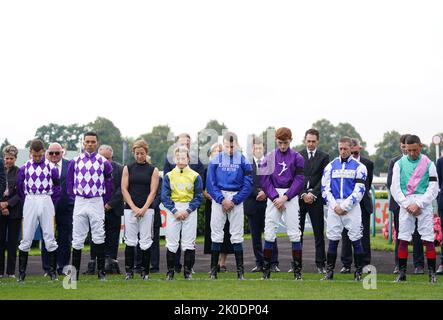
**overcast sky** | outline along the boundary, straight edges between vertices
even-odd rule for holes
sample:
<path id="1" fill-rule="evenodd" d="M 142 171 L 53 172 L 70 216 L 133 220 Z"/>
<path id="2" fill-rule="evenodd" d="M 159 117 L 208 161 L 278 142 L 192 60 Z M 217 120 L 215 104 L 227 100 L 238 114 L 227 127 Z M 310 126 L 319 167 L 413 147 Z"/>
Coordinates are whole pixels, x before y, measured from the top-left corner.
<path id="1" fill-rule="evenodd" d="M 269 126 L 287 126 L 294 130 L 294 145 L 299 143 L 305 130 L 316 120 L 326 117 L 335 125 L 342 121 L 352 123 L 368 144 L 368 151 L 372 153 L 386 131 L 415 132 L 428 144 L 433 135 L 443 130 L 443 1 L 207 1 L 57 1 L 0 1 L 0 103 L 1 111 L 0 140 L 7 138 L 21 148 L 32 137 L 38 127 L 53 122 L 61 124 L 86 123 L 101 115 L 112 120 L 125 136 L 136 136 L 148 132 L 157 124 L 169 124 L 175 133 L 187 131 L 194 135 L 212 118 L 224 123 L 245 139 L 247 133 L 259 133 Z"/>

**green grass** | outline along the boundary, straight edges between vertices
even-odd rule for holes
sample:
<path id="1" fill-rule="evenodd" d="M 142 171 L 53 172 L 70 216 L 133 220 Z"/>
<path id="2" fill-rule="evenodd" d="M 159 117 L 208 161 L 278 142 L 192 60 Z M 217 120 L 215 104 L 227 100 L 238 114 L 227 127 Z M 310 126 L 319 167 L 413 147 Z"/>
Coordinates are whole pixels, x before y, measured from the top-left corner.
<path id="1" fill-rule="evenodd" d="M 13 279 L 1 279 L 0 288 L 2 299 L 15 299 L 26 300 L 30 299 L 53 300 L 78 300 L 82 299 L 95 300 L 215 300 L 223 299 L 230 300 L 320 300 L 324 299 L 343 300 L 372 300 L 376 299 L 391 300 L 443 299 L 443 278 L 439 278 L 440 282 L 436 284 L 429 284 L 427 276 L 408 276 L 408 281 L 404 283 L 394 283 L 395 276 L 391 275 L 377 275 L 377 290 L 365 290 L 361 283 L 353 281 L 352 275 L 336 274 L 332 282 L 320 282 L 321 275 L 315 274 L 303 274 L 304 281 L 295 282 L 292 275 L 286 273 L 272 274 L 271 280 L 265 281 L 260 280 L 261 275 L 248 273 L 245 281 L 237 281 L 235 273 L 219 274 L 219 280 L 208 280 L 208 273 L 196 273 L 192 281 L 185 281 L 180 273 L 175 280 L 169 282 L 164 280 L 165 275 L 161 273 L 152 275 L 151 280 L 144 282 L 137 277 L 130 281 L 125 281 L 122 276 L 113 275 L 107 277 L 107 282 L 99 282 L 95 276 L 81 276 L 76 290 L 67 290 L 63 288 L 63 279 L 54 283 L 41 276 L 27 276 L 25 283 L 18 283 Z"/>

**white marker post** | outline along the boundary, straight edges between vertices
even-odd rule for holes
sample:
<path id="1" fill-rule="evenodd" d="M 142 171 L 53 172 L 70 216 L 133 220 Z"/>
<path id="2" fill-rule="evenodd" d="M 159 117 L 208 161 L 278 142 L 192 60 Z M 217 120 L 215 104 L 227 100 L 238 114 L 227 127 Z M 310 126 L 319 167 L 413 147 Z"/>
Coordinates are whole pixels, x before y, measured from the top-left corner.
<path id="1" fill-rule="evenodd" d="M 440 135 L 434 135 L 432 139 L 433 144 L 435 145 L 436 151 L 436 161 L 438 160 L 439 156 L 439 144 L 440 144 L 442 139 Z"/>

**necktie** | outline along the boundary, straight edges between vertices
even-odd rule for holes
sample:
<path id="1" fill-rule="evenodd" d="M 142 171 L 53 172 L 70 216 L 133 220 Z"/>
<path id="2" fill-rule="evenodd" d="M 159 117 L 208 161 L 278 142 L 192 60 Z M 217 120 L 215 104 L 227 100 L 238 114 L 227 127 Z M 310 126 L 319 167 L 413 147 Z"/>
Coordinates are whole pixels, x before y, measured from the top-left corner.
<path id="1" fill-rule="evenodd" d="M 313 152 L 309 152 L 310 154 L 309 160 L 312 160 L 314 155 L 313 156 Z"/>

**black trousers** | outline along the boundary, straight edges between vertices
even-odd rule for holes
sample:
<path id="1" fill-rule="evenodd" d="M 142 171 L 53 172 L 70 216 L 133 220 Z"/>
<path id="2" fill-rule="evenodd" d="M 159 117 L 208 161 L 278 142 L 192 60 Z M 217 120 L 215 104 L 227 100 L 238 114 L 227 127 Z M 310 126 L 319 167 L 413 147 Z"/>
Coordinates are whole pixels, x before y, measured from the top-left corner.
<path id="1" fill-rule="evenodd" d="M 0 215 L 0 275 L 3 275 L 5 270 L 5 252 L 7 251 L 8 258 L 7 259 L 7 263 L 6 274 L 11 275 L 15 274 L 16 259 L 19 234 L 21 225 L 22 219 L 11 219 L 7 216 Z"/>
<path id="2" fill-rule="evenodd" d="M 58 245 L 57 254 L 57 272 L 60 274 L 65 266 L 70 265 L 71 247 L 72 243 L 73 221 L 73 215 L 68 213 L 62 214 L 55 214 L 56 228 L 56 240 Z M 50 267 L 49 256 L 45 246 L 44 240 L 42 242 L 41 257 L 44 271 L 48 274 Z"/>
<path id="3" fill-rule="evenodd" d="M 370 233 L 370 222 L 371 214 L 367 213 L 362 207 L 362 225 L 363 227 L 361 240 L 364 253 L 363 258 L 363 266 L 369 265 L 371 261 Z M 350 268 L 352 264 L 353 260 L 353 256 L 352 243 L 348 236 L 348 230 L 344 228 L 342 235 L 342 240 L 341 259 L 343 266 Z"/>
<path id="4" fill-rule="evenodd" d="M 160 212 L 156 213 L 154 219 L 153 244 L 152 242 L 151 249 L 151 267 L 150 265 L 151 270 L 155 271 L 159 271 L 160 259 L 160 237 L 161 219 Z"/>
<path id="5" fill-rule="evenodd" d="M 417 220 L 416 223 L 416 227 L 414 232 L 412 236 L 413 254 L 413 261 L 414 267 L 424 267 L 424 253 L 423 244 L 421 240 L 421 237 L 418 232 L 417 227 Z M 399 227 L 399 209 L 393 211 L 394 226 L 397 231 L 397 238 L 395 241 L 395 263 L 398 267 L 398 251 L 399 241 L 398 237 L 399 231 L 398 233 Z"/>
<path id="6" fill-rule="evenodd" d="M 121 216 L 118 215 L 111 211 L 105 213 L 105 257 L 108 257 L 112 259 L 117 259 L 118 251 L 120 230 L 121 224 Z M 91 249 L 90 254 L 91 260 L 96 260 L 96 247 L 91 240 Z"/>
<path id="7" fill-rule="evenodd" d="M 249 225 L 251 234 L 254 255 L 256 259 L 256 266 L 263 267 L 264 262 L 263 251 L 262 235 L 264 231 L 265 225 L 265 217 L 267 201 L 260 202 L 256 200 L 255 212 L 247 215 Z M 271 265 L 279 265 L 278 256 L 278 252 L 277 237 L 276 239 L 273 248 L 271 260 Z"/>
<path id="8" fill-rule="evenodd" d="M 312 204 L 308 205 L 300 200 L 300 211 L 299 215 L 300 221 L 300 229 L 302 233 L 301 241 L 303 242 L 303 235 L 305 226 L 306 214 L 309 213 L 309 215 L 313 229 L 315 241 L 315 258 L 316 266 L 321 268 L 325 266 L 326 260 L 325 246 L 324 225 L 324 209 L 323 202 L 320 198 Z"/>

